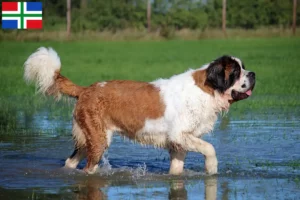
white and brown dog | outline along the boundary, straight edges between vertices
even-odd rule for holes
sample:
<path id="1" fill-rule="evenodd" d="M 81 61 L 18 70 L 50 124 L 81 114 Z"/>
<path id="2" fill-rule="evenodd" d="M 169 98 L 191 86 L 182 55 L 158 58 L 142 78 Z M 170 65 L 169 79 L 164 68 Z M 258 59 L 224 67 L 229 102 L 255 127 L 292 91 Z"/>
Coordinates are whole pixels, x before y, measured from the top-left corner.
<path id="1" fill-rule="evenodd" d="M 76 85 L 60 74 L 61 63 L 58 55 L 53 49 L 41 47 L 27 59 L 24 65 L 25 70 L 24 75 L 25 80 L 35 82 L 40 92 L 47 95 L 52 95 L 58 98 L 63 94 L 77 99 L 73 115 L 73 135 L 75 142 L 75 152 L 65 161 L 65 167 L 76 168 L 80 161 L 86 157 L 88 162 L 83 171 L 90 173 L 94 173 L 103 154 L 110 144 L 114 133 L 119 133 L 139 143 L 167 149 L 170 154 L 170 174 L 182 174 L 185 156 L 187 151 L 199 152 L 205 156 L 205 167 L 208 174 L 216 174 L 218 164 L 214 147 L 209 143 L 201 139 L 202 135 L 211 132 L 220 112 L 227 111 L 233 102 L 244 99 L 251 95 L 255 82 L 255 73 L 246 71 L 240 59 L 229 56 L 223 56 L 198 69 L 175 75 L 168 79 L 161 79 L 151 82 L 143 82 L 124 80 L 117 80 L 95 83 L 88 87 L 84 87 Z"/>

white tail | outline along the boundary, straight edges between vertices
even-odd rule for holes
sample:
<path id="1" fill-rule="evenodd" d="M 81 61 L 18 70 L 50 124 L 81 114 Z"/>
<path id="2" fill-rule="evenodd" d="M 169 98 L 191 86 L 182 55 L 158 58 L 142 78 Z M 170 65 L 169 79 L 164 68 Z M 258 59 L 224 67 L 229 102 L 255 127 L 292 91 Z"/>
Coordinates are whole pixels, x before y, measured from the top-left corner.
<path id="1" fill-rule="evenodd" d="M 59 57 L 55 51 L 51 48 L 40 47 L 35 53 L 31 54 L 24 64 L 24 79 L 28 82 L 34 82 L 36 85 L 38 93 L 41 93 L 45 95 L 50 95 L 54 96 L 58 101 L 63 94 L 72 97 L 78 98 L 80 94 L 84 89 L 84 87 L 78 86 L 68 79 L 60 74 L 61 63 Z"/>
<path id="2" fill-rule="evenodd" d="M 24 79 L 28 82 L 35 82 L 39 93 L 46 94 L 47 90 L 52 86 L 53 86 L 55 82 L 54 78 L 56 72 L 59 73 L 61 66 L 60 58 L 59 57 L 55 51 L 51 48 L 40 47 L 35 53 L 31 54 L 24 64 Z"/>

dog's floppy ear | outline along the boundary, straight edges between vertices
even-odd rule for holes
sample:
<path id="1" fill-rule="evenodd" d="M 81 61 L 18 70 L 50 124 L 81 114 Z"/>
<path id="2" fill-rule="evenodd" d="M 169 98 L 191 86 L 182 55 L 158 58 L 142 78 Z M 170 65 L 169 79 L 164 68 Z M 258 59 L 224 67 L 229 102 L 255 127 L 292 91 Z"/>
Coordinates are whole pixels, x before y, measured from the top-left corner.
<path id="1" fill-rule="evenodd" d="M 228 65 L 230 58 L 229 56 L 223 56 L 210 63 L 206 71 L 206 75 L 207 75 L 206 79 L 205 84 L 206 85 L 222 93 L 224 93 L 226 89 L 225 70 L 227 65 Z"/>

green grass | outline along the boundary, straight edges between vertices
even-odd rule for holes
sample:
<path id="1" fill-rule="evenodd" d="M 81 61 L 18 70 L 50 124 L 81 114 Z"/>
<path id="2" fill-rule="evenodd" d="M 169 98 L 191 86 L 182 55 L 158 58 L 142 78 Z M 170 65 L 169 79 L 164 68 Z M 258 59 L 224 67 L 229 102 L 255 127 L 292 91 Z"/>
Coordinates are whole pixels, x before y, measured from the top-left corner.
<path id="1" fill-rule="evenodd" d="M 68 113 L 62 112 L 69 118 L 72 105 L 65 107 L 63 103 L 50 103 L 43 98 L 34 96 L 34 86 L 27 86 L 23 80 L 23 63 L 31 53 L 41 46 L 51 46 L 57 51 L 61 58 L 62 64 L 62 74 L 69 78 L 79 85 L 89 85 L 97 81 L 116 79 L 127 79 L 147 81 L 151 81 L 161 77 L 169 77 L 175 74 L 181 73 L 190 68 L 196 68 L 224 54 L 235 55 L 243 60 L 247 69 L 254 71 L 257 75 L 257 83 L 252 97 L 233 105 L 230 113 L 244 114 L 250 110 L 263 112 L 262 110 L 270 112 L 277 110 L 289 112 L 293 115 L 299 115 L 300 99 L 300 38 L 274 38 L 270 39 L 240 39 L 185 41 L 171 41 L 101 42 L 0 42 L 0 71 L 1 75 L 0 84 L 0 112 L 4 113 L 1 118 L 7 118 L 6 114 L 15 119 L 18 111 L 23 110 L 27 113 L 33 113 L 43 108 L 54 113 L 66 109 Z"/>

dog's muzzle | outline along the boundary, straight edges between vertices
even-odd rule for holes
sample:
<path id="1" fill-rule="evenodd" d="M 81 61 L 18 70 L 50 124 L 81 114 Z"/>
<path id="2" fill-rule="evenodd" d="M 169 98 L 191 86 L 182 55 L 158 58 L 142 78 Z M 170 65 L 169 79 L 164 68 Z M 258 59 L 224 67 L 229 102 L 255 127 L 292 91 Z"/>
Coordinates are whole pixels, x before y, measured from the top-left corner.
<path id="1" fill-rule="evenodd" d="M 249 77 L 250 88 L 245 92 L 244 93 L 233 90 L 232 89 L 231 95 L 233 99 L 233 101 L 237 101 L 245 99 L 252 95 L 252 92 L 254 88 L 255 84 L 255 73 L 253 72 L 249 72 L 247 75 L 248 79 Z"/>

